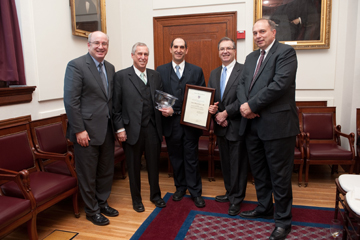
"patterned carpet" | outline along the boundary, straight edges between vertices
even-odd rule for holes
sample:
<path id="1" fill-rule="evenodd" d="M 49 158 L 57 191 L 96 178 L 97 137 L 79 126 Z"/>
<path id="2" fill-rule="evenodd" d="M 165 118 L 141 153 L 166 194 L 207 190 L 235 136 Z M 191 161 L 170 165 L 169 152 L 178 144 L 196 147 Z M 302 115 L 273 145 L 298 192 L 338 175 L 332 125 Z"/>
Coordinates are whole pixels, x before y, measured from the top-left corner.
<path id="1" fill-rule="evenodd" d="M 195 207 L 194 204 L 189 196 L 184 197 L 180 202 L 175 202 L 171 200 L 172 194 L 167 193 L 164 198 L 167 203 L 167 207 L 162 209 L 156 208 L 144 223 L 143 223 L 130 240 L 142 239 L 140 240 L 154 239 L 161 240 L 174 239 L 178 240 L 183 239 L 195 240 L 202 239 L 252 239 L 268 239 L 274 227 L 274 220 L 257 219 L 251 220 L 245 219 L 238 216 L 232 217 L 227 214 L 229 203 L 221 203 L 215 202 L 213 198 L 204 198 L 206 202 L 206 207 L 201 209 Z M 318 239 L 331 239 L 329 228 L 334 213 L 334 209 L 325 208 L 297 206 L 293 206 L 293 215 L 292 230 L 287 239 L 315 240 Z M 241 211 L 251 210 L 256 206 L 256 202 L 242 202 Z M 340 235 L 338 239 L 342 239 Z"/>

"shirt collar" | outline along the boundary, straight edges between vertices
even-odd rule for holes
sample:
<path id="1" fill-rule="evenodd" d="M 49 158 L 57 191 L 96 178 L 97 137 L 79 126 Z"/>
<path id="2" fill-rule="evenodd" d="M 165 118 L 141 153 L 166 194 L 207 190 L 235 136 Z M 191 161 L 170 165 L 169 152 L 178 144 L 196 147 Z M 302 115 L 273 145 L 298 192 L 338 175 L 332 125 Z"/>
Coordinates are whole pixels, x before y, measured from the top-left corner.
<path id="1" fill-rule="evenodd" d="M 90 53 L 90 55 L 93 60 L 97 68 L 99 66 L 100 62 L 99 62 L 92 56 L 91 55 Z M 101 63 L 104 65 L 104 59 Z"/>
<path id="2" fill-rule="evenodd" d="M 234 59 L 231 63 L 227 65 L 226 68 L 228 69 L 232 69 L 234 66 L 236 62 L 236 59 Z M 225 65 L 222 64 L 222 69 L 223 67 L 224 69 Z"/>
<path id="3" fill-rule="evenodd" d="M 133 65 L 134 70 L 136 74 L 140 77 L 140 75 L 142 72 Z M 143 72 L 145 77 L 148 76 L 146 74 L 146 70 Z"/>
<path id="4" fill-rule="evenodd" d="M 185 62 L 186 61 L 182 61 L 180 64 L 176 64 L 173 60 L 172 63 L 173 69 L 175 69 L 176 65 L 179 65 L 181 70 L 183 71 L 184 70 Z"/>

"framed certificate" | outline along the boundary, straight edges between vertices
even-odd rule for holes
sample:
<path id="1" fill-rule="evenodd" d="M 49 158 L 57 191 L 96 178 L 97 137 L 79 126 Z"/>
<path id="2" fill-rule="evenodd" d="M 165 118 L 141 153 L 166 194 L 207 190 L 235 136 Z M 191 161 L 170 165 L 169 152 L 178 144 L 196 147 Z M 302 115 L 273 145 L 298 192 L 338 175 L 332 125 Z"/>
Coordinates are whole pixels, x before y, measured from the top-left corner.
<path id="1" fill-rule="evenodd" d="M 208 111 L 209 106 L 214 103 L 214 97 L 215 89 L 193 85 L 186 84 L 183 106 L 182 107 L 182 111 L 180 123 L 189 126 L 197 128 L 204 130 L 209 130 L 210 124 L 210 119 L 211 115 Z"/>

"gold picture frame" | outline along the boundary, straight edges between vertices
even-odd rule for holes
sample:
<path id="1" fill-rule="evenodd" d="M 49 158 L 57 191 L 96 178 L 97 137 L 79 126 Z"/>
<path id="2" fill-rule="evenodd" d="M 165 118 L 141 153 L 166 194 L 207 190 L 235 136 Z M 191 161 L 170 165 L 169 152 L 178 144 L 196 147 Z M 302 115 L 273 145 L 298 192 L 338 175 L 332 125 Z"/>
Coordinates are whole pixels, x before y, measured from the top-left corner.
<path id="1" fill-rule="evenodd" d="M 296 49 L 330 49 L 331 14 L 331 0 L 315 0 L 311 1 L 305 0 L 288 0 L 286 4 L 283 4 L 284 1 L 274 0 L 255 0 L 254 7 L 254 22 L 260 18 L 265 18 L 273 20 L 277 25 L 276 39 L 281 42 L 292 46 Z M 257 49 L 255 42 L 254 43 L 254 50 Z"/>
<path id="2" fill-rule="evenodd" d="M 105 0 L 70 0 L 71 14 L 72 30 L 72 34 L 78 36 L 85 37 L 87 38 L 90 33 L 94 31 L 101 31 L 106 33 L 106 5 Z"/>

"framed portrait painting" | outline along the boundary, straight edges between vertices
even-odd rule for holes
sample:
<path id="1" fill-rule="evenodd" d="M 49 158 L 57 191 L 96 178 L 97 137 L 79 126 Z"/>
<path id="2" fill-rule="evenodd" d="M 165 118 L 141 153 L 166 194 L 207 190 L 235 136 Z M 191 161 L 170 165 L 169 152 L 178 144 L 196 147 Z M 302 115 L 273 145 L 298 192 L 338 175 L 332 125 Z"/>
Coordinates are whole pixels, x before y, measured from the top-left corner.
<path id="1" fill-rule="evenodd" d="M 88 37 L 89 33 L 96 31 L 101 31 L 106 33 L 106 9 L 105 0 L 70 0 L 71 13 L 72 25 L 72 34 L 77 36 Z"/>
<path id="2" fill-rule="evenodd" d="M 276 39 L 281 42 L 292 46 L 296 49 L 326 49 L 330 48 L 331 13 L 331 0 L 255 0 L 255 21 L 260 18 L 265 18 L 274 21 L 276 25 Z M 254 50 L 256 46 L 254 42 Z"/>

